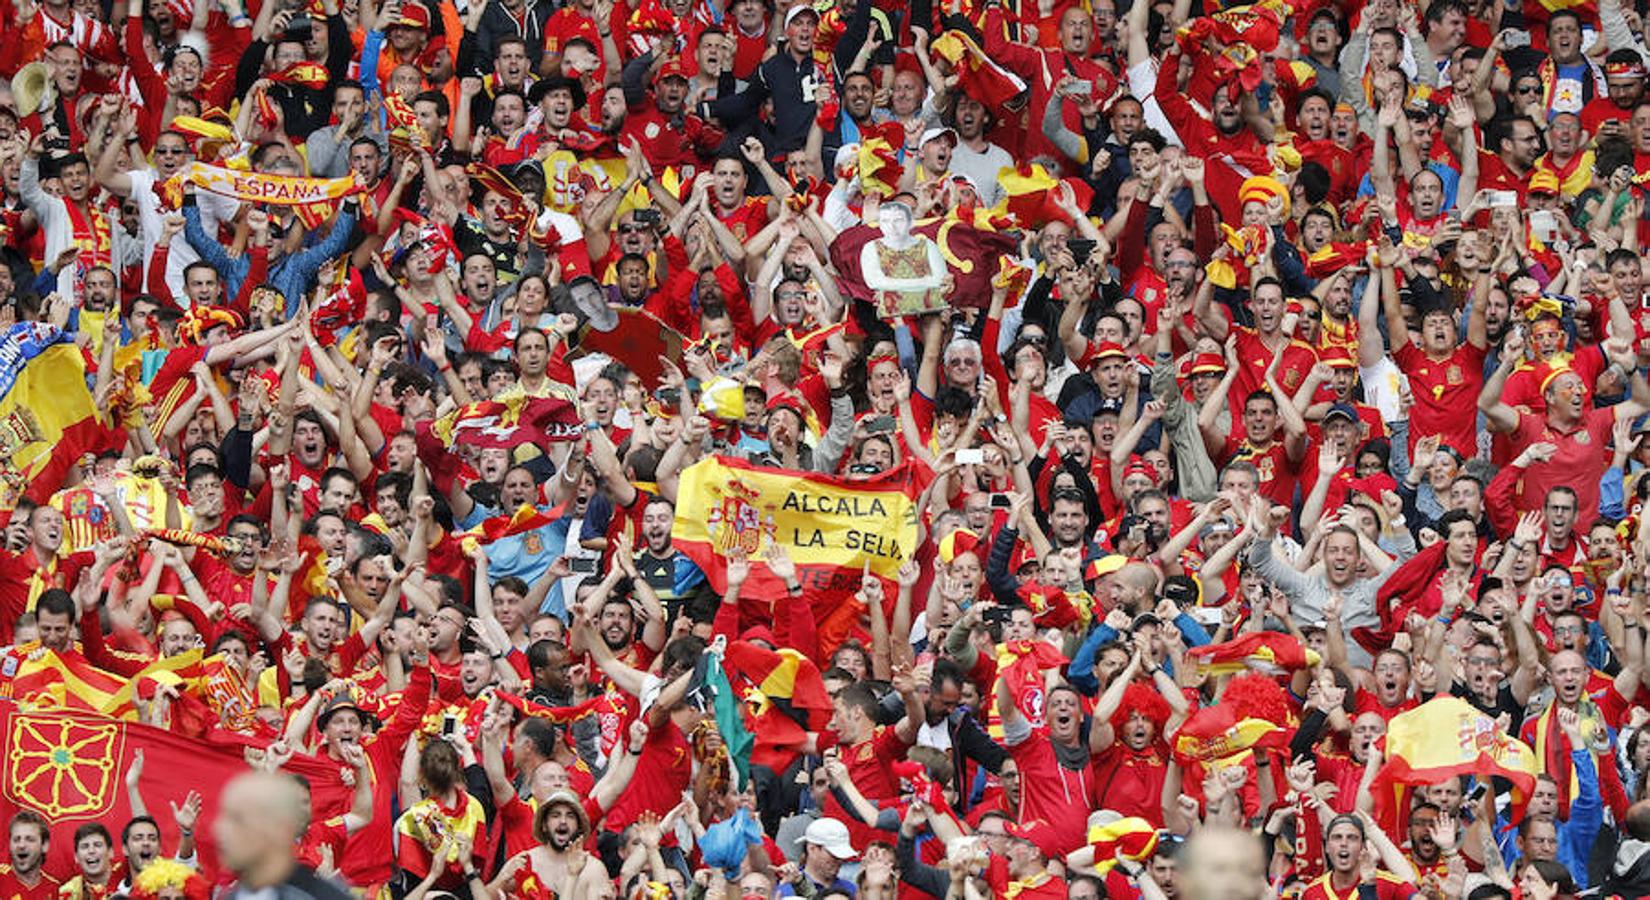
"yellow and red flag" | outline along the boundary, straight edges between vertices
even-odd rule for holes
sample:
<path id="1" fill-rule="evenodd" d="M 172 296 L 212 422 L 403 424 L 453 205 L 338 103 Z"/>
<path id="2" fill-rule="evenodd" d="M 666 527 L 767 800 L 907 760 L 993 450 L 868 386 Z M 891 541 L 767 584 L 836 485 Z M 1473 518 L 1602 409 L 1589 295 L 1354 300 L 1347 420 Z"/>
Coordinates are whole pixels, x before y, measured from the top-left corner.
<path id="1" fill-rule="evenodd" d="M 958 86 L 960 90 L 977 99 L 1001 117 L 1004 111 L 1018 108 L 1023 105 L 1028 93 L 1027 83 L 1013 72 L 990 58 L 978 44 L 964 31 L 948 30 L 932 41 L 930 47 L 933 53 L 951 63 L 958 76 Z"/>
<path id="2" fill-rule="evenodd" d="M 11 510 L 21 495 L 44 505 L 63 483 L 71 466 L 84 454 L 124 445 L 125 431 L 106 426 L 100 418 L 86 381 L 84 356 L 63 331 L 43 323 L 25 322 L 12 325 L 0 338 L 0 509 Z"/>
<path id="3" fill-rule="evenodd" d="M 1155 850 L 1158 842 L 1158 832 L 1150 822 L 1140 817 L 1125 817 L 1089 827 L 1087 836 L 1088 844 L 1094 851 L 1094 866 L 1102 874 L 1108 872 L 1121 858 L 1136 861 L 1146 860 Z"/>
<path id="4" fill-rule="evenodd" d="M 1529 746 L 1502 731 L 1495 720 L 1457 697 L 1441 696 L 1392 718 L 1383 741 L 1385 761 L 1370 788 L 1375 804 L 1375 818 L 1387 829 L 1399 827 L 1398 817 L 1407 809 L 1407 790 L 1414 785 L 1429 785 L 1466 774 L 1506 778 L 1512 784 L 1513 822 L 1519 821 L 1542 766 Z"/>
<path id="5" fill-rule="evenodd" d="M 1273 632 L 1256 632 L 1229 641 L 1192 648 L 1186 655 L 1194 661 L 1203 675 L 1222 675 L 1254 670 L 1269 674 L 1277 674 L 1317 665 L 1319 657 L 1316 652 L 1305 647 L 1294 636 Z"/>
<path id="6" fill-rule="evenodd" d="M 778 543 L 796 565 L 798 577 L 817 618 L 820 649 L 829 653 L 854 625 L 852 596 L 858 591 L 867 563 L 871 574 L 883 580 L 888 597 L 896 589 L 898 568 L 916 550 L 916 498 L 932 475 L 910 462 L 870 478 L 854 479 L 756 465 L 734 457 L 714 456 L 697 463 L 681 473 L 673 544 L 698 565 L 718 593 L 726 592 L 726 556 L 737 549 L 749 555 L 752 570 L 741 592 L 741 600 L 753 601 L 752 613 L 769 617 L 769 602 L 786 600 L 786 587 L 762 560 L 768 547 Z"/>
<path id="7" fill-rule="evenodd" d="M 1172 747 L 1175 758 L 1182 766 L 1225 759 L 1256 747 L 1279 748 L 1286 746 L 1290 731 L 1282 724 L 1258 717 L 1242 715 L 1231 703 L 1202 708 L 1185 722 L 1174 737 Z"/>
<path id="8" fill-rule="evenodd" d="M 271 81 L 318 90 L 325 87 L 329 78 L 326 68 L 320 64 L 308 61 L 299 61 L 269 76 Z"/>

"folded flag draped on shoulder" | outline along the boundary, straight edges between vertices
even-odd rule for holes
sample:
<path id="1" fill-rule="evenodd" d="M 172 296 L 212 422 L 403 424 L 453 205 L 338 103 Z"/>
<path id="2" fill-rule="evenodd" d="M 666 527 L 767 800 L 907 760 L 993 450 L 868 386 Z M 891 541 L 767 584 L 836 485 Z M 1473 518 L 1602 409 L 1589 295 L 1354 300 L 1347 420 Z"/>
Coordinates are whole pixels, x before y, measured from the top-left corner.
<path id="1" fill-rule="evenodd" d="M 502 401 L 489 400 L 467 404 L 429 423 L 418 423 L 419 430 L 427 429 L 447 447 L 472 446 L 481 449 L 512 449 L 523 443 L 539 445 L 546 443 L 571 441 L 581 436 L 583 431 L 576 403 L 565 397 L 531 397 L 515 394 Z"/>
<path id="2" fill-rule="evenodd" d="M 70 336 L 53 326 L 34 322 L 16 323 L 0 337 L 0 509 L 12 509 L 23 495 L 44 505 L 62 484 L 70 467 L 85 453 L 95 453 L 124 442 L 124 433 L 103 425 L 87 385 L 84 356 Z"/>
<path id="3" fill-rule="evenodd" d="M 1530 746 L 1501 732 L 1495 719 L 1483 713 L 1460 698 L 1439 697 L 1392 718 L 1383 741 L 1385 760 L 1372 785 L 1376 818 L 1391 834 L 1400 825 L 1399 817 L 1407 807 L 1406 791 L 1415 784 L 1434 784 L 1459 775 L 1502 777 L 1512 783 L 1513 810 L 1512 821 L 1519 822 L 1541 766 Z"/>
<path id="4" fill-rule="evenodd" d="M 1207 645 L 1189 650 L 1186 655 L 1194 660 L 1200 672 L 1206 675 L 1231 674 L 1253 669 L 1270 675 L 1317 665 L 1319 661 L 1318 653 L 1304 647 L 1294 636 L 1273 632 L 1257 632 L 1218 644 Z"/>

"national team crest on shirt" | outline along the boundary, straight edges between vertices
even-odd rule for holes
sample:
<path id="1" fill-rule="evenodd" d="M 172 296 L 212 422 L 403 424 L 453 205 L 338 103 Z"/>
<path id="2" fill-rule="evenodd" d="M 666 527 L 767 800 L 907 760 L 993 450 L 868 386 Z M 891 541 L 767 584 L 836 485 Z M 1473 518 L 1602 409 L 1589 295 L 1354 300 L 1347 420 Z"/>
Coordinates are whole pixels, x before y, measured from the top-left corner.
<path id="1" fill-rule="evenodd" d="M 644 131 L 645 136 L 650 140 L 656 139 L 660 132 L 659 124 L 650 122 L 645 126 Z"/>
<path id="2" fill-rule="evenodd" d="M 528 533 L 524 541 L 523 548 L 528 554 L 536 555 L 542 553 L 544 548 L 542 540 L 536 530 Z"/>
<path id="3" fill-rule="evenodd" d="M 1586 445 L 1591 444 L 1591 435 L 1586 431 L 1584 430 L 1577 433 L 1574 438 L 1577 444 Z"/>
<path id="4" fill-rule="evenodd" d="M 1464 384 L 1464 377 L 1461 368 L 1457 365 L 1450 365 L 1446 371 L 1446 382 L 1452 386 Z"/>
<path id="5" fill-rule="evenodd" d="M 1283 373 L 1284 377 L 1284 385 L 1292 390 L 1298 387 L 1302 376 L 1300 371 L 1292 369 Z"/>

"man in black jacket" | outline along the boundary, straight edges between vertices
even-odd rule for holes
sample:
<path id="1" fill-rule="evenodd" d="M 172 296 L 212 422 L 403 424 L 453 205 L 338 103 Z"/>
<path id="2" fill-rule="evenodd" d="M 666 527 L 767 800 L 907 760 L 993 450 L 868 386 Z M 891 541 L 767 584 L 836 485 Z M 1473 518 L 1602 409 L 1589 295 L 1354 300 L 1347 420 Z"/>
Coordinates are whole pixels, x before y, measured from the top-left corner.
<path id="1" fill-rule="evenodd" d="M 997 774 L 1009 757 L 1007 751 L 989 737 L 969 708 L 959 706 L 965 675 L 953 660 L 939 659 L 933 663 L 933 671 L 925 702 L 925 721 L 919 729 L 917 744 L 945 751 L 950 757 L 955 772 L 952 786 L 958 798 L 956 809 L 964 814 L 971 805 L 972 786 L 969 781 L 967 761 Z M 878 719 L 884 723 L 894 722 L 904 715 L 904 703 L 897 692 L 889 692 L 882 700 Z"/>
<path id="2" fill-rule="evenodd" d="M 774 133 L 765 148 L 768 158 L 773 159 L 803 146 L 816 115 L 818 90 L 830 75 L 814 59 L 813 50 L 815 33 L 819 20 L 818 14 L 809 4 L 799 3 L 787 10 L 784 21 L 785 41 L 780 50 L 761 64 L 748 87 L 742 91 L 737 90 L 737 82 L 731 71 L 723 72 L 718 88 L 718 98 L 709 105 L 716 120 L 727 123 L 745 122 L 756 118 L 764 101 L 772 99 Z"/>

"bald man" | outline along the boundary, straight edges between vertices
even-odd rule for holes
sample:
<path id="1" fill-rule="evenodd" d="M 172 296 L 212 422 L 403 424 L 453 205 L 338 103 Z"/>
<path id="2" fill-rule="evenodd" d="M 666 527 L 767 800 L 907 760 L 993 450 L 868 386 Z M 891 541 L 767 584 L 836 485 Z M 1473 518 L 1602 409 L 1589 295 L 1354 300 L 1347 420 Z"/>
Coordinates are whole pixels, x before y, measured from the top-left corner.
<path id="1" fill-rule="evenodd" d="M 1256 900 L 1269 894 L 1263 846 L 1256 836 L 1248 832 L 1226 827 L 1204 827 L 1195 832 L 1181 851 L 1177 868 L 1178 896 L 1184 900 Z"/>
<path id="2" fill-rule="evenodd" d="M 309 818 L 308 799 L 299 784 L 287 775 L 252 773 L 235 778 L 224 790 L 212 828 L 221 864 L 238 875 L 238 883 L 227 898 L 242 898 L 273 890 L 279 900 L 349 900 L 350 894 L 296 862 L 295 851 Z"/>

